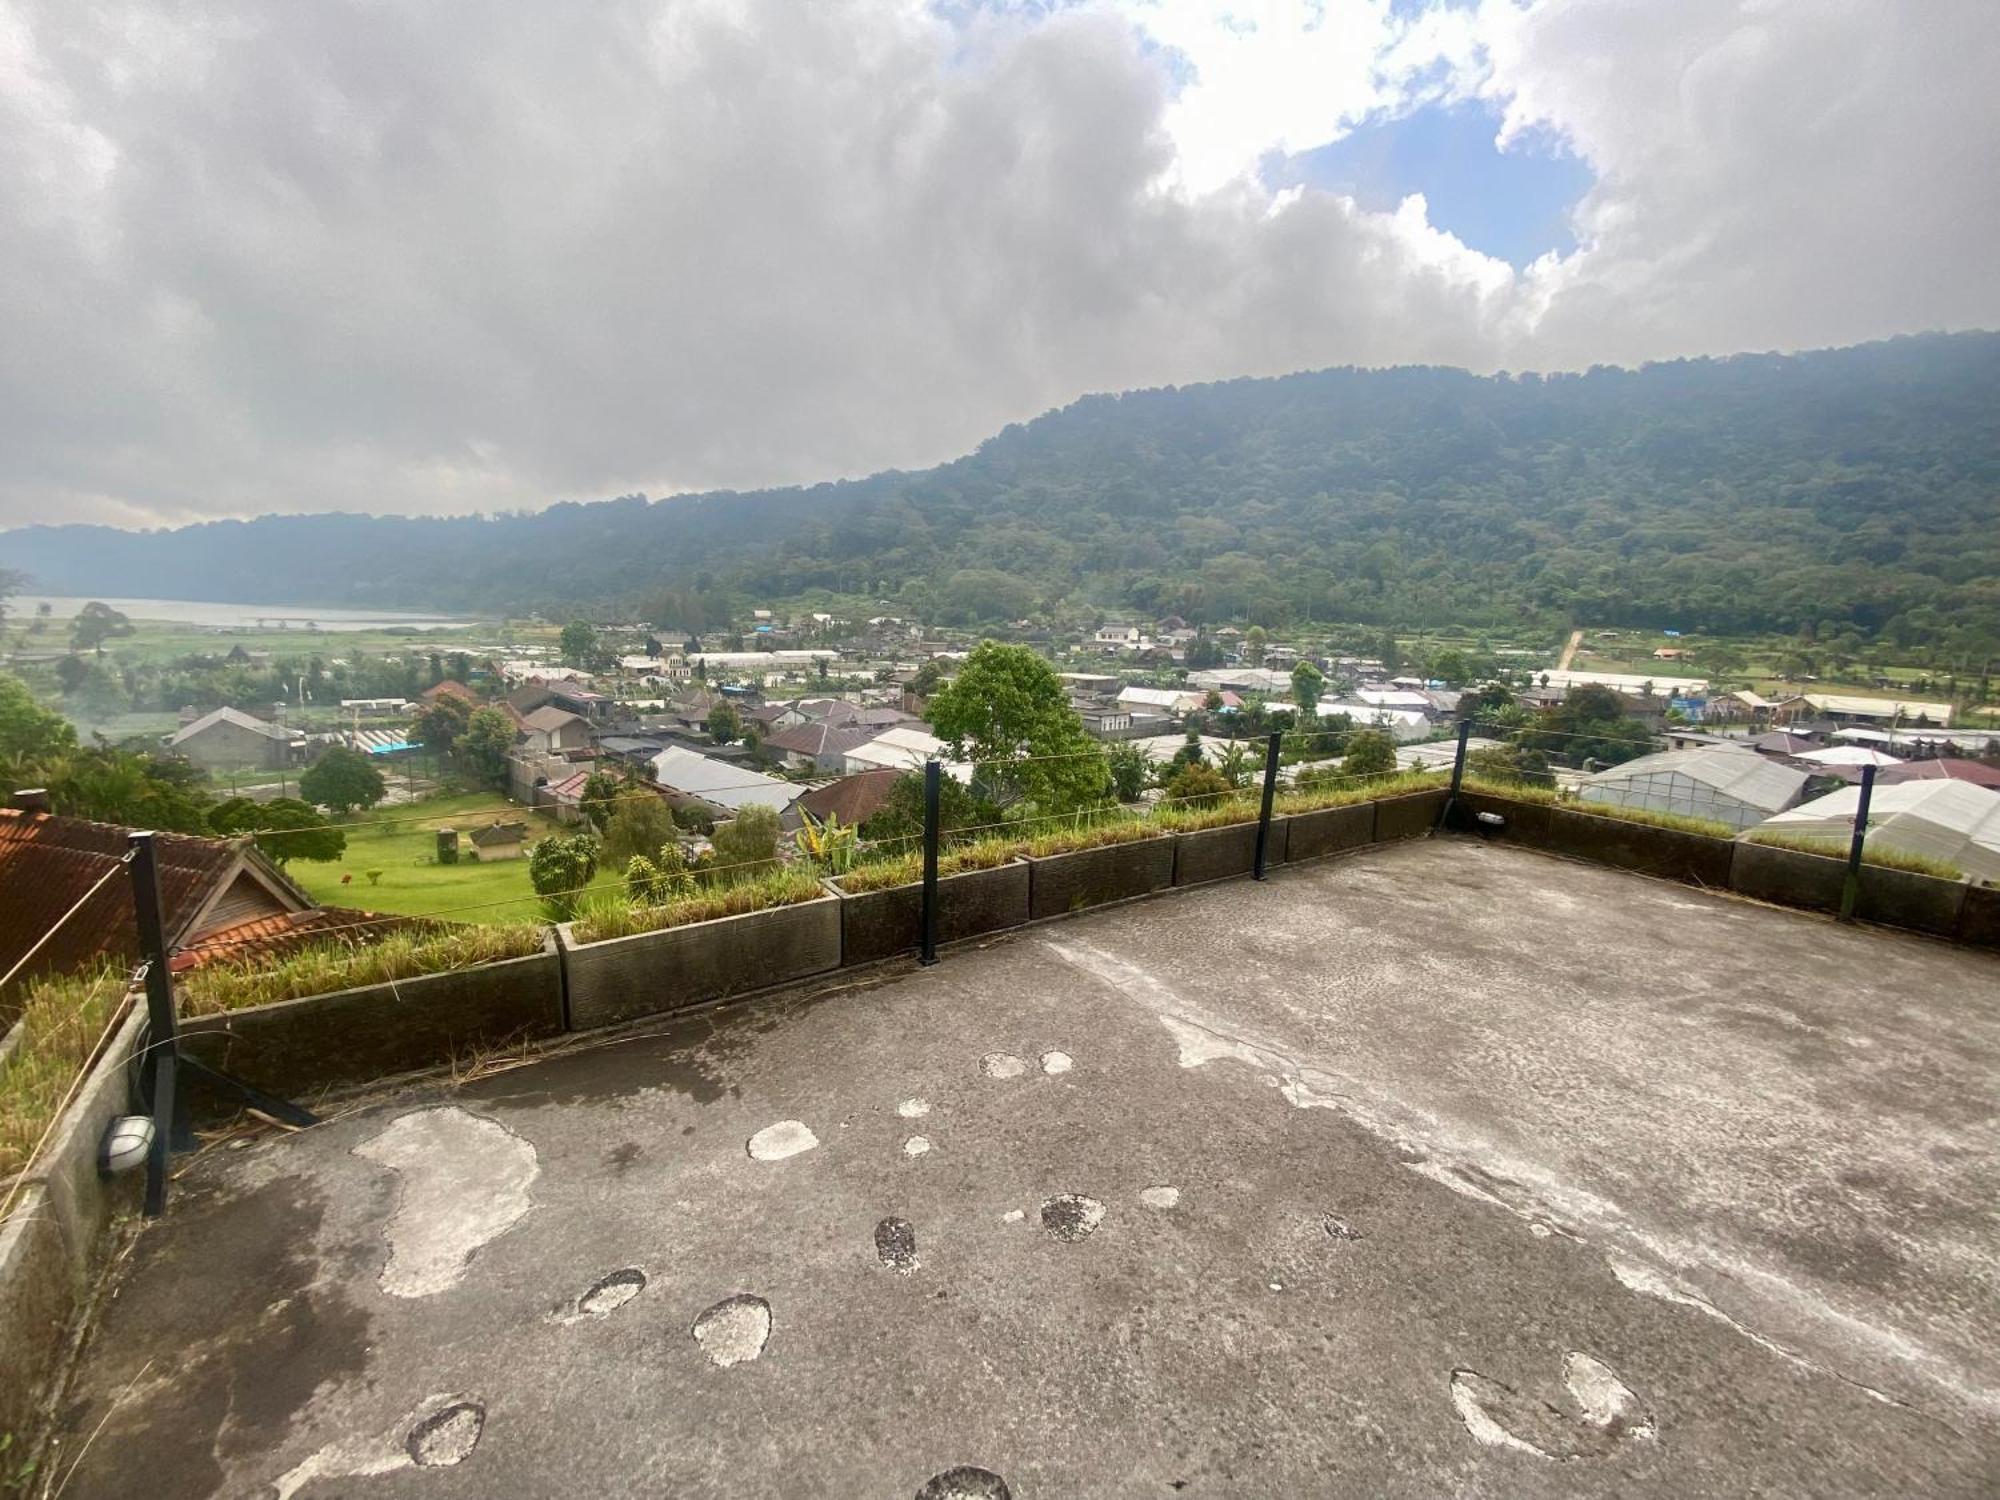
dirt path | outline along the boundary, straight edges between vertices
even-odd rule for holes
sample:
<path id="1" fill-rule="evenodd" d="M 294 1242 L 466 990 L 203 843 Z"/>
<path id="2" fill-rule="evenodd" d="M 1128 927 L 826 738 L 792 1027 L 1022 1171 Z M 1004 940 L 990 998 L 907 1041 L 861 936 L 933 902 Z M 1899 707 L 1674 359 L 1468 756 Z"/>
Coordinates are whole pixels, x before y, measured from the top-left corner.
<path id="1" fill-rule="evenodd" d="M 1584 632 L 1580 628 L 1572 631 L 1556 665 L 1556 670 L 1561 671 L 1568 670 L 1571 662 L 1581 643 Z"/>

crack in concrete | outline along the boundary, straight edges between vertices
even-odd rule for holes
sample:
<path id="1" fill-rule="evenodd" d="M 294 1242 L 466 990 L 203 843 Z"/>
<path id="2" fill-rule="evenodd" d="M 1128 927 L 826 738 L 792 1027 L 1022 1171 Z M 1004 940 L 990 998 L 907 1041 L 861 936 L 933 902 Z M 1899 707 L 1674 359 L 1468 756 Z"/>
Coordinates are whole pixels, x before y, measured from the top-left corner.
<path id="1" fill-rule="evenodd" d="M 1462 1196 L 1522 1219 L 1537 1237 L 1558 1236 L 1580 1244 L 1589 1242 L 1573 1225 L 1586 1223 L 1597 1237 L 1643 1247 L 1649 1256 L 1672 1265 L 1711 1262 L 1715 1256 L 1635 1224 L 1621 1206 L 1576 1185 L 1559 1181 L 1536 1164 L 1520 1160 L 1444 1119 L 1307 1064 L 1276 1045 L 1239 1033 L 1136 964 L 1082 940 L 1044 938 L 1045 948 L 1150 1013 L 1173 1037 L 1183 1069 L 1221 1060 L 1239 1061 L 1263 1073 L 1294 1108 L 1324 1108 L 1336 1111 L 1407 1154 L 1406 1168 Z M 1732 1261 L 1715 1269 L 1772 1284 L 1810 1320 L 1830 1322 L 1979 1407 L 2000 1410 L 2000 1394 L 1970 1384 L 1929 1350 L 1899 1333 L 1830 1308 L 1770 1271 Z M 1632 1290 L 1704 1311 L 1774 1355 L 1958 1432 L 1948 1421 L 1911 1403 L 1816 1362 L 1763 1335 L 1631 1254 L 1607 1247 L 1606 1259 L 1619 1282 Z"/>

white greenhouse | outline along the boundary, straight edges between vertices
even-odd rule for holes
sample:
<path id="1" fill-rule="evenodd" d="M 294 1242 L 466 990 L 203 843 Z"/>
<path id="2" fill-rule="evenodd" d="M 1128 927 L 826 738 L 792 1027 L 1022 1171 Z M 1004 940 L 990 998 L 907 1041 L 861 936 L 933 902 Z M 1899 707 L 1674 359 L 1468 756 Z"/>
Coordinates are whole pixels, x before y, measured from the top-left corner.
<path id="1" fill-rule="evenodd" d="M 1946 862 L 1978 880 L 2000 883 L 2000 792 L 1968 782 L 1944 779 L 1925 779 L 1875 786 L 1871 798 L 1868 843 Z M 1850 835 L 1860 796 L 1859 786 L 1848 786 L 1767 820 L 1759 830 L 1844 843 Z"/>
<path id="2" fill-rule="evenodd" d="M 1596 773 L 1582 784 L 1579 794 L 1583 801 L 1648 810 L 1720 822 L 1740 830 L 1755 826 L 1799 801 L 1808 780 L 1808 773 L 1736 746 L 1708 746 L 1653 754 Z"/>

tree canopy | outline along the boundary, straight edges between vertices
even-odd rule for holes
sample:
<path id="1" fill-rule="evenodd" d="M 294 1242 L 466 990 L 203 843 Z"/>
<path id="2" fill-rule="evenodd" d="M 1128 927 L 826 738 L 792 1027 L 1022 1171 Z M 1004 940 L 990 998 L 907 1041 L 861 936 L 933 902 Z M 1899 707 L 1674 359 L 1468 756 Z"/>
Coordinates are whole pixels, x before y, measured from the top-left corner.
<path id="1" fill-rule="evenodd" d="M 1060 813 L 1104 800 L 1112 784 L 1105 760 L 1070 703 L 1062 682 L 1048 661 L 1027 646 L 985 641 L 972 651 L 955 677 L 929 700 L 928 711 L 934 732 L 949 745 L 954 758 L 975 761 L 974 786 L 1000 802 L 1026 800 L 1045 813 Z"/>

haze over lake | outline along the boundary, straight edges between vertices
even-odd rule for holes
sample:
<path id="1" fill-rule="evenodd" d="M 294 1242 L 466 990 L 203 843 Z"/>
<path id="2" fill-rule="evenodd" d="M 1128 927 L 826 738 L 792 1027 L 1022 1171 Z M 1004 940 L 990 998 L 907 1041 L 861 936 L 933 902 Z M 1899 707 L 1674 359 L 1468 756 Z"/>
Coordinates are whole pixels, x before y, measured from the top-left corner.
<path id="1" fill-rule="evenodd" d="M 214 627 L 248 627 L 285 625 L 303 632 L 357 632 L 404 626 L 439 628 L 466 628 L 474 621 L 410 612 L 347 609 L 282 603 L 250 604 L 94 596 L 132 619 Z M 90 599 L 78 596 L 20 595 L 12 602 L 9 613 L 18 618 L 32 617 L 42 603 L 47 603 L 55 620 L 74 617 Z"/>

